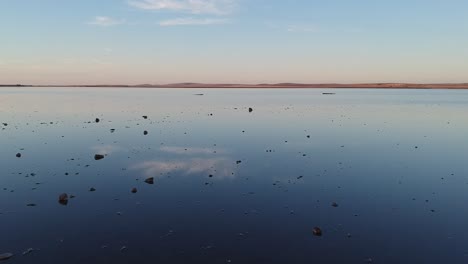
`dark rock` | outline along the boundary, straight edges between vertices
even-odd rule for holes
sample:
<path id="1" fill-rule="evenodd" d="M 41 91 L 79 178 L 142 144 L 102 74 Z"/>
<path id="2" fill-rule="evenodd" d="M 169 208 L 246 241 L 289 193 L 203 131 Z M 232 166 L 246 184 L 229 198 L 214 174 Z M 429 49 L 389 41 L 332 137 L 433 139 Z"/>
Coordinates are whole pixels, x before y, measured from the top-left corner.
<path id="1" fill-rule="evenodd" d="M 13 257 L 14 255 L 11 253 L 2 253 L 4 254 L 0 254 L 0 261 L 8 260 L 9 259 Z"/>
<path id="2" fill-rule="evenodd" d="M 32 203 L 25 205 L 29 207 L 33 207 L 38 206 L 36 204 Z"/>
<path id="3" fill-rule="evenodd" d="M 248 109 L 249 113 L 253 112 L 253 108 L 250 108 Z"/>
<path id="4" fill-rule="evenodd" d="M 21 153 L 17 153 L 16 156 L 18 158 L 19 158 L 23 155 Z"/>
<path id="5" fill-rule="evenodd" d="M 104 155 L 98 154 L 97 153 L 94 157 L 95 160 L 99 160 L 104 159 Z"/>
<path id="6" fill-rule="evenodd" d="M 235 164 L 239 164 L 243 161 L 239 160 L 235 162 L 237 163 Z"/>
<path id="7" fill-rule="evenodd" d="M 146 116 L 141 116 L 145 119 L 147 119 L 149 117 L 145 115 Z"/>
<path id="8" fill-rule="evenodd" d="M 99 123 L 100 121 L 99 117 L 98 119 L 97 117 L 95 120 L 96 123 Z"/>
<path id="9" fill-rule="evenodd" d="M 137 193 L 137 188 L 132 188 L 131 193 Z"/>
<path id="10" fill-rule="evenodd" d="M 313 235 L 318 236 L 322 236 L 322 230 L 318 227 L 314 227 L 313 230 Z"/>
<path id="11" fill-rule="evenodd" d="M 33 248 L 29 248 L 23 252 L 22 255 L 27 255 L 33 252 L 35 250 Z"/>
<path id="12" fill-rule="evenodd" d="M 154 177 L 152 177 L 145 179 L 145 181 L 144 182 L 148 184 L 154 184 Z"/>
<path id="13" fill-rule="evenodd" d="M 333 202 L 332 205 L 332 207 L 336 207 L 334 208 L 338 207 L 338 204 L 335 202 Z"/>
<path id="14" fill-rule="evenodd" d="M 69 198 L 67 194 L 65 193 L 64 193 L 60 195 L 59 198 L 58 202 L 62 205 L 67 205 L 68 203 L 68 198 Z"/>
<path id="15" fill-rule="evenodd" d="M 143 133 L 144 135 L 148 135 L 148 131 L 144 131 Z"/>
<path id="16" fill-rule="evenodd" d="M 96 190 L 96 189 L 92 187 L 88 190 L 91 192 L 97 191 Z"/>

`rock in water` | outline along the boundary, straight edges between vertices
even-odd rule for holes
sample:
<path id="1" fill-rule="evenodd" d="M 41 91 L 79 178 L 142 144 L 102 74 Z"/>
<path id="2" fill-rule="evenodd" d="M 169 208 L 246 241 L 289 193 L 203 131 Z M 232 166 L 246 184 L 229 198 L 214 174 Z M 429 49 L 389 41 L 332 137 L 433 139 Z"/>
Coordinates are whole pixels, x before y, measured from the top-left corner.
<path id="1" fill-rule="evenodd" d="M 91 192 L 95 192 L 97 190 L 93 187 L 92 187 L 88 190 Z"/>
<path id="2" fill-rule="evenodd" d="M 64 193 L 60 195 L 59 198 L 59 203 L 63 205 L 67 205 L 68 203 L 68 195 L 65 193 Z"/>
<path id="3" fill-rule="evenodd" d="M 18 158 L 20 158 L 22 156 L 21 153 L 17 153 L 16 156 Z"/>
<path id="4" fill-rule="evenodd" d="M 148 131 L 144 131 L 143 133 L 144 135 L 148 135 Z"/>
<path id="5" fill-rule="evenodd" d="M 131 193 L 137 193 L 137 188 L 132 188 Z"/>
<path id="6" fill-rule="evenodd" d="M 13 254 L 11 253 L 2 253 L 4 254 L 0 254 L 0 261 L 7 260 L 11 258 L 12 256 L 13 258 Z"/>
<path id="7" fill-rule="evenodd" d="M 149 117 L 145 115 L 146 116 L 141 116 L 145 119 L 147 119 Z"/>
<path id="8" fill-rule="evenodd" d="M 313 230 L 313 234 L 316 236 L 322 236 L 322 230 L 318 227 L 314 227 Z"/>
<path id="9" fill-rule="evenodd" d="M 28 248 L 27 250 L 22 253 L 22 255 L 27 255 L 33 252 L 35 250 L 32 248 Z"/>
<path id="10" fill-rule="evenodd" d="M 154 177 L 149 177 L 151 178 L 147 178 L 145 181 L 145 183 L 150 184 L 154 184 Z"/>
<path id="11" fill-rule="evenodd" d="M 98 119 L 97 117 L 95 120 L 96 123 L 99 123 L 100 121 L 99 117 Z"/>
<path id="12" fill-rule="evenodd" d="M 99 160 L 104 159 L 104 155 L 98 154 L 97 153 L 94 157 L 95 160 Z"/>
<path id="13" fill-rule="evenodd" d="M 253 112 L 253 108 L 249 108 L 249 113 Z"/>

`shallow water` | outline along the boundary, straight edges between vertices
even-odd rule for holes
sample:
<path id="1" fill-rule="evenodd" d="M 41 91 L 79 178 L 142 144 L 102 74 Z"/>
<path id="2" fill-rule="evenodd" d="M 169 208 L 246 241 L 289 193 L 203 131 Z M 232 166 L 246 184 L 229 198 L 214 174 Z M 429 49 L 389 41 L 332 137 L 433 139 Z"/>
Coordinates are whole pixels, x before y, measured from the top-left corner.
<path id="1" fill-rule="evenodd" d="M 436 90 L 385 90 L 333 89 L 334 95 L 322 95 L 331 90 L 271 89 L 170 89 L 0 88 L 0 124 L 0 150 L 0 254 L 10 252 L 16 255 L 6 263 L 176 263 L 367 263 L 468 263 L 468 209 L 468 91 Z M 57 202 L 61 193 L 77 196 L 64 205 Z M 314 236 L 313 227 L 321 227 L 322 237 Z M 105 159 L 95 161 L 94 154 L 105 154 Z M 153 186 L 143 181 L 154 176 Z M 35 249 L 28 254 L 21 254 L 29 248 Z"/>

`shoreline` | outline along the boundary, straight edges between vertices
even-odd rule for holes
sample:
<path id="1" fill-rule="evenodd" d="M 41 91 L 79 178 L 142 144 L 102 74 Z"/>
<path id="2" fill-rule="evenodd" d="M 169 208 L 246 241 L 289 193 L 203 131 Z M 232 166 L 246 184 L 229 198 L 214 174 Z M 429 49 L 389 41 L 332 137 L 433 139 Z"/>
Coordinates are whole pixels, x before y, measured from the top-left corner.
<path id="1" fill-rule="evenodd" d="M 208 89 L 212 88 L 217 89 L 226 89 L 230 88 L 241 89 L 460 89 L 468 89 L 468 83 L 440 84 L 425 84 L 403 83 L 372 83 L 350 84 L 311 84 L 289 83 L 267 84 L 216 84 L 194 83 L 179 83 L 175 84 L 151 85 L 150 84 L 134 85 L 55 85 L 23 85 L 19 84 L 15 85 L 0 85 L 0 87 L 6 87 L 10 88 L 21 87 L 25 88 L 28 87 L 32 88 L 39 87 L 86 88 L 180 88 L 182 89 L 187 88 Z"/>

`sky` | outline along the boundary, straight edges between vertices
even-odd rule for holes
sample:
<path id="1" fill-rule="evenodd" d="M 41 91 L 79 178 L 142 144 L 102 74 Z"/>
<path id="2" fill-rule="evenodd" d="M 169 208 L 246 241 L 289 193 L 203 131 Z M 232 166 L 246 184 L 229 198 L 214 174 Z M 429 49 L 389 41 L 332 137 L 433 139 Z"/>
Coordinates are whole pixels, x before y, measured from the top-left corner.
<path id="1" fill-rule="evenodd" d="M 431 83 L 468 82 L 468 0 L 242 0 L 0 0 L 0 84 L 158 84 L 188 82 L 221 83 L 276 83 L 280 82 L 327 83 L 401 82 Z"/>

